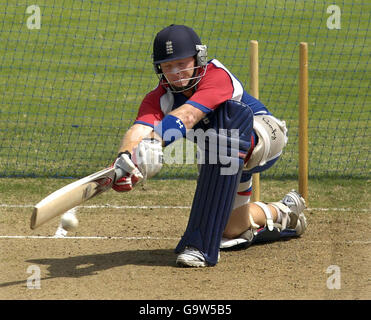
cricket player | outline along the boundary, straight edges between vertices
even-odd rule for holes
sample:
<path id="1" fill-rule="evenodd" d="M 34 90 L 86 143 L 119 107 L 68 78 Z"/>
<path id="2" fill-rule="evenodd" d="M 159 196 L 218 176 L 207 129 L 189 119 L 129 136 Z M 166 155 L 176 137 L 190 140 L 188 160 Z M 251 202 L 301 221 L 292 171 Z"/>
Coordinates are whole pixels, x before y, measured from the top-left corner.
<path id="1" fill-rule="evenodd" d="M 155 72 L 159 79 L 159 85 L 145 96 L 140 106 L 136 120 L 126 133 L 121 143 L 118 156 L 114 163 L 118 178 L 114 184 L 113 189 L 119 192 L 130 191 L 141 180 L 154 176 L 161 168 L 162 149 L 182 137 L 196 142 L 202 152 L 196 189 L 186 230 L 175 250 L 177 254 L 176 265 L 184 267 L 202 267 L 215 266 L 220 258 L 219 249 L 247 247 L 258 242 L 268 242 L 290 237 L 297 237 L 304 233 L 307 223 L 304 215 L 305 201 L 296 191 L 288 192 L 281 201 L 270 203 L 258 202 L 250 203 L 253 173 L 267 170 L 278 160 L 287 142 L 287 130 L 284 122 L 274 117 L 264 104 L 247 93 L 242 84 L 222 63 L 215 59 L 207 60 L 207 49 L 193 29 L 183 25 L 170 25 L 159 32 L 154 39 L 153 48 L 153 63 Z"/>

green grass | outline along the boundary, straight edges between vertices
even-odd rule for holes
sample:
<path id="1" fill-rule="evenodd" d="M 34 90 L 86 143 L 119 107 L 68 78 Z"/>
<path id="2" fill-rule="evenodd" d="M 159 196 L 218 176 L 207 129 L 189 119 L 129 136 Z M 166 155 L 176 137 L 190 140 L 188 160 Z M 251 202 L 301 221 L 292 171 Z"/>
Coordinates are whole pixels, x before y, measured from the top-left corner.
<path id="1" fill-rule="evenodd" d="M 191 179 L 163 180 L 154 179 L 136 187 L 132 192 L 119 194 L 113 191 L 106 192 L 102 195 L 90 200 L 88 205 L 97 204 L 101 205 L 107 203 L 111 205 L 155 205 L 160 204 L 174 206 L 191 206 L 197 180 Z M 309 182 L 309 208 L 346 208 L 350 210 L 371 210 L 371 202 L 369 198 L 368 191 L 370 187 L 370 181 L 366 182 L 362 179 L 352 179 L 352 180 L 336 178 L 324 178 L 322 179 L 311 179 Z M 15 205 L 34 205 L 49 194 L 76 180 L 70 179 L 34 178 L 0 178 L 0 204 Z M 289 189 L 298 189 L 298 181 L 291 179 L 261 179 L 261 199 L 264 201 L 278 201 Z M 174 189 L 178 192 L 174 194 Z"/>
<path id="2" fill-rule="evenodd" d="M 368 130 L 371 108 L 369 94 L 369 56 L 371 40 L 369 29 L 371 6 L 367 1 L 343 1 L 337 4 L 341 9 L 342 29 L 329 31 L 326 26 L 328 2 L 322 1 L 266 0 L 221 2 L 216 0 L 202 1 L 87 1 L 67 0 L 59 2 L 38 1 L 42 15 L 41 30 L 28 30 L 26 26 L 28 1 L 11 1 L 0 8 L 0 133 L 0 176 L 84 176 L 112 162 L 121 138 L 134 119 L 144 94 L 156 86 L 157 82 L 151 63 L 151 46 L 156 32 L 171 23 L 187 24 L 195 28 L 209 49 L 209 57 L 219 59 L 248 87 L 249 71 L 248 64 L 249 58 L 248 41 L 254 39 L 259 41 L 260 63 L 260 98 L 276 116 L 287 121 L 289 132 L 289 143 L 280 162 L 265 174 L 272 177 L 297 176 L 298 45 L 301 40 L 309 43 L 309 79 L 310 89 L 309 132 L 310 176 L 315 177 L 369 177 L 371 167 L 368 157 L 370 147 Z M 165 166 L 162 176 L 181 178 L 195 176 L 194 166 Z"/>

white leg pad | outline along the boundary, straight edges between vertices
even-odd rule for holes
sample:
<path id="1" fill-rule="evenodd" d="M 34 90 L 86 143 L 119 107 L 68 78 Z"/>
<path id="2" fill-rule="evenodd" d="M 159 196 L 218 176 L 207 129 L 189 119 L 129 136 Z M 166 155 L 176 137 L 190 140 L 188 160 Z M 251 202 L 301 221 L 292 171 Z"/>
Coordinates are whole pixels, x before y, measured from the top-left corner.
<path id="1" fill-rule="evenodd" d="M 250 201 L 250 196 L 236 194 L 233 207 L 233 210 L 249 203 Z"/>
<path id="2" fill-rule="evenodd" d="M 262 209 L 265 215 L 267 220 L 266 223 L 267 226 L 269 231 L 273 231 L 274 225 L 274 224 L 271 212 L 269 208 L 265 203 L 261 202 L 253 202 L 257 205 Z M 250 216 L 251 218 L 251 215 Z"/>
<path id="3" fill-rule="evenodd" d="M 282 230 L 286 229 L 287 226 L 289 221 L 288 222 L 290 210 L 287 206 L 280 202 L 275 202 L 270 204 L 277 210 L 281 211 L 282 215 L 282 220 L 281 224 L 282 226 Z"/>

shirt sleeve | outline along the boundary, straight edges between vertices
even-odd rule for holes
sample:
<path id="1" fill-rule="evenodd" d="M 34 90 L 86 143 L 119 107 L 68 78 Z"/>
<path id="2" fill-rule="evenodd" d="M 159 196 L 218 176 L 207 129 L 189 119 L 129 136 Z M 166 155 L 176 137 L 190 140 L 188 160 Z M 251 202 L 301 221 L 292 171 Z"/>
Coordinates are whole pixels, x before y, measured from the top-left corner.
<path id="1" fill-rule="evenodd" d="M 220 68 L 213 67 L 205 73 L 205 75 L 199 83 L 196 91 L 189 99 L 186 103 L 190 104 L 204 112 L 207 113 L 217 108 L 219 105 L 232 97 L 234 88 L 233 89 L 232 81 L 230 77 L 226 71 Z"/>
<path id="2" fill-rule="evenodd" d="M 154 127 L 156 123 L 161 121 L 163 119 L 164 115 L 161 109 L 160 102 L 160 98 L 163 93 L 164 89 L 160 86 L 158 87 L 146 95 L 141 104 L 139 108 L 137 116 L 135 120 L 134 124 L 142 124 L 147 125 L 151 127 Z"/>

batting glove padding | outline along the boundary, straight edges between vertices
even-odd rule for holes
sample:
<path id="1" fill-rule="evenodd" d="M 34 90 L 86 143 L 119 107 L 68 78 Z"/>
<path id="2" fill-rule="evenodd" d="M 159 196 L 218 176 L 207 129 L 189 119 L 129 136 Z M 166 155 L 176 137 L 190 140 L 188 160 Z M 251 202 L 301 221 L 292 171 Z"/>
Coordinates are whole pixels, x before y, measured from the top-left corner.
<path id="1" fill-rule="evenodd" d="M 119 179 L 114 183 L 112 187 L 115 191 L 120 192 L 126 192 L 131 191 L 136 184 L 137 184 L 140 179 L 136 176 L 132 174 L 132 175 L 127 174 L 127 175 Z"/>
<path id="2" fill-rule="evenodd" d="M 144 138 L 133 151 L 133 156 L 132 158 L 134 163 L 135 163 L 145 179 L 148 179 L 154 176 L 161 170 L 163 162 L 163 154 L 161 142 L 155 139 Z"/>
<path id="3" fill-rule="evenodd" d="M 123 192 L 130 191 L 137 183 L 143 179 L 143 176 L 131 159 L 131 156 L 129 152 L 119 153 L 118 157 L 114 163 L 113 166 L 115 169 L 116 174 L 116 178 L 112 188 L 118 192 Z"/>

